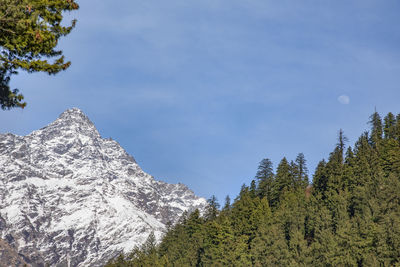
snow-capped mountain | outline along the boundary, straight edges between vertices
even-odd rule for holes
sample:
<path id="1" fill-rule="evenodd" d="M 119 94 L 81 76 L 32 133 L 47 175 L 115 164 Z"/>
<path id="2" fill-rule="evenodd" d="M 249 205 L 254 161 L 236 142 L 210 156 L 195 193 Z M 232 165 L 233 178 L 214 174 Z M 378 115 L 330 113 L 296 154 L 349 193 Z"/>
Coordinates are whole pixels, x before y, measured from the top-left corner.
<path id="1" fill-rule="evenodd" d="M 11 134 L 0 134 L 0 237 L 6 241 L 24 257 L 25 261 L 34 266 L 43 266 L 47 264 L 54 266 L 100 266 L 108 260 L 122 252 L 129 252 L 134 246 L 142 244 L 153 230 L 156 237 L 160 238 L 167 222 L 175 222 L 183 213 L 197 208 L 204 209 L 207 200 L 198 197 L 183 184 L 169 184 L 158 181 L 141 169 L 132 157 L 114 140 L 102 138 L 93 124 L 81 110 L 75 108 L 66 111 L 55 121 L 47 126 L 26 136 L 18 136 Z"/>

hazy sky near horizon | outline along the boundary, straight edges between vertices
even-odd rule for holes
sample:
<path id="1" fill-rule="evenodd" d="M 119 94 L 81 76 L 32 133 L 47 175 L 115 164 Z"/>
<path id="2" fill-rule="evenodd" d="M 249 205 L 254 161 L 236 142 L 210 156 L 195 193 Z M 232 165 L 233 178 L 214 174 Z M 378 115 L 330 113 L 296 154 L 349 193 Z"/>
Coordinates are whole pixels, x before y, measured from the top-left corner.
<path id="1" fill-rule="evenodd" d="M 183 182 L 201 196 L 208 197 L 215 194 L 221 203 L 227 193 L 234 199 L 243 183 L 249 184 L 256 172 L 259 161 L 266 157 L 272 159 L 275 168 L 284 155 L 291 161 L 300 151 L 306 155 L 311 175 L 319 160 L 327 157 L 334 147 L 338 130 L 342 128 L 352 145 L 363 131 L 368 130 L 367 120 L 375 107 L 383 115 L 388 112 L 400 113 L 400 4 L 397 0 L 322 1 L 318 0 L 292 1 L 268 1 L 264 0 L 140 1 L 134 0 L 102 1 L 87 0 L 79 2 L 81 9 L 68 15 L 67 20 L 78 18 L 77 26 L 71 34 L 60 41 L 60 47 L 72 65 L 68 70 L 55 76 L 21 73 L 12 80 L 12 86 L 20 88 L 28 103 L 26 110 L 0 111 L 0 131 L 24 135 L 53 121 L 66 109 L 76 107 L 82 109 L 94 123 L 103 137 L 111 137 L 119 142 L 136 160 L 143 169 L 158 179 L 172 183 Z"/>

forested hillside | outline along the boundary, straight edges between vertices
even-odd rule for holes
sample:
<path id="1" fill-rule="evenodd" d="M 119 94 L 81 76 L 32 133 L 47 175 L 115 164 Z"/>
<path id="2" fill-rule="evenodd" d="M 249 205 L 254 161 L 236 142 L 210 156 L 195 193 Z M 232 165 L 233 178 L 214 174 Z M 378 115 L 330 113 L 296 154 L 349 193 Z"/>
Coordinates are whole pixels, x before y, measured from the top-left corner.
<path id="1" fill-rule="evenodd" d="M 270 159 L 265 159 L 261 161 L 254 181 L 248 186 L 243 186 L 238 197 L 231 204 L 228 197 L 221 210 L 214 196 L 209 201 L 209 207 L 204 217 L 197 211 L 182 217 L 178 224 L 171 226 L 160 244 L 156 245 L 154 236 L 150 236 L 142 248 L 134 250 L 130 255 L 121 256 L 111 261 L 107 266 L 303 266 L 396 266 L 400 264 L 400 114 L 395 117 L 391 112 L 382 120 L 379 114 L 375 112 L 370 118 L 371 130 L 362 134 L 353 147 L 347 146 L 344 133 L 340 130 L 337 144 L 326 161 L 321 161 L 315 171 L 312 184 L 308 181 L 306 161 L 302 153 L 292 162 L 283 157 L 275 172 Z"/>

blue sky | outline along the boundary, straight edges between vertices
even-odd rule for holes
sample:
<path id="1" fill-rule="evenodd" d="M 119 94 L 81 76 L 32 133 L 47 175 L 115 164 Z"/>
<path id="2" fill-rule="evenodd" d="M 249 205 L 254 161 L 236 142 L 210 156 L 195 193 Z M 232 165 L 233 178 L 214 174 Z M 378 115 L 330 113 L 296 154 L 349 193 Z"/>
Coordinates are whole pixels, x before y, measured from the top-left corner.
<path id="1" fill-rule="evenodd" d="M 172 183 L 181 182 L 186 184 L 199 195 L 206 197 L 215 194 L 221 203 L 227 194 L 234 198 L 243 183 L 249 183 L 255 174 L 259 160 L 269 157 L 276 167 L 283 156 L 293 160 L 300 151 L 305 154 L 311 174 L 319 160 L 327 157 L 335 143 L 338 130 L 342 128 L 352 144 L 363 131 L 368 129 L 367 120 L 376 107 L 380 114 L 400 112 L 400 2 L 396 0 L 378 1 L 367 0 L 357 1 L 268 1 L 264 0 L 140 1 L 133 0 L 103 1 L 86 0 L 79 2 L 81 9 L 66 16 L 66 20 L 79 19 L 76 28 L 71 34 L 60 41 L 60 47 L 72 65 L 67 71 L 54 76 L 21 73 L 12 80 L 12 86 L 20 88 L 28 103 L 27 109 L 0 112 L 0 131 L 24 135 L 55 120 L 66 108 L 79 107 L 91 118 L 103 137 L 113 137 L 133 156 L 144 170 L 159 179 Z"/>

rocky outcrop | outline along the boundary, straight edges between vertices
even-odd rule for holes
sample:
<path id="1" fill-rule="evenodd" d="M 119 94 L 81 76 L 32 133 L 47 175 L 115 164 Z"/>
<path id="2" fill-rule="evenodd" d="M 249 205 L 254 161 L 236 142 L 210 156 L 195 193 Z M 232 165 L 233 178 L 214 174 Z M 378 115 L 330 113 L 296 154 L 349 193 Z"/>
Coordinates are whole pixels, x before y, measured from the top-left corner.
<path id="1" fill-rule="evenodd" d="M 19 255 L 17 251 L 13 248 L 6 242 L 5 241 L 0 239 L 0 267 L 6 267 L 13 266 L 18 267 L 29 266 L 24 260 L 21 255 Z"/>

